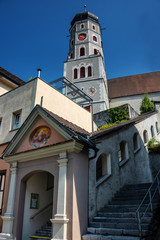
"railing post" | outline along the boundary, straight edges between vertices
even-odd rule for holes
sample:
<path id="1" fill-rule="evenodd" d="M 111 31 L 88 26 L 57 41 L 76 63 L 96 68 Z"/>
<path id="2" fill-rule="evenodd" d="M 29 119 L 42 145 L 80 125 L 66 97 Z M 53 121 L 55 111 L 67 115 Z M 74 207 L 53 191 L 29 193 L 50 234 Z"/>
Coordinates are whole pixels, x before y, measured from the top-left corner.
<path id="1" fill-rule="evenodd" d="M 159 195 L 160 195 L 160 190 L 159 179 L 157 175 L 157 182 Z"/>
<path id="2" fill-rule="evenodd" d="M 140 235 L 141 236 L 142 229 L 141 226 L 141 222 L 140 215 L 139 211 L 137 211 L 136 216 L 138 222 L 138 226 Z"/>
<path id="3" fill-rule="evenodd" d="M 150 204 L 151 212 L 153 212 L 152 201 L 151 194 L 151 190 L 149 188 L 149 200 Z"/>

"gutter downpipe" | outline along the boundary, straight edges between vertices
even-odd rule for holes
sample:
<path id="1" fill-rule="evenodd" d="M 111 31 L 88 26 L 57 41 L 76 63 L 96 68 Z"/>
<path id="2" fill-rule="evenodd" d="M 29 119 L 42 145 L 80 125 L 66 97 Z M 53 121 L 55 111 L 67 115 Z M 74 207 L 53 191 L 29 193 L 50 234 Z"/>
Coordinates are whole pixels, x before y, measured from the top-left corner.
<path id="1" fill-rule="evenodd" d="M 33 91 L 33 96 L 32 109 L 30 110 L 33 110 L 35 106 L 36 90 L 37 88 L 37 82 L 38 78 L 35 79 L 34 90 L 33 89 L 34 93 Z"/>

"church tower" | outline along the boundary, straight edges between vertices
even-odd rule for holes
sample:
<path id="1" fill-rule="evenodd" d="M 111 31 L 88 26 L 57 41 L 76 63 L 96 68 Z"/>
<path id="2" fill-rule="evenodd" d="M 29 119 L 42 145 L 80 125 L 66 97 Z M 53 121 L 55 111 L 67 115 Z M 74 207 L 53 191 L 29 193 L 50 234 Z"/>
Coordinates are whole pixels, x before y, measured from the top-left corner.
<path id="1" fill-rule="evenodd" d="M 71 23 L 70 34 L 69 48 L 69 52 L 67 60 L 64 64 L 64 76 L 92 98 L 93 100 L 93 114 L 98 112 L 103 111 L 109 108 L 108 92 L 107 81 L 104 63 L 104 58 L 102 45 L 101 34 L 101 28 L 99 22 L 98 17 L 88 11 L 84 11 L 84 12 L 76 14 Z"/>

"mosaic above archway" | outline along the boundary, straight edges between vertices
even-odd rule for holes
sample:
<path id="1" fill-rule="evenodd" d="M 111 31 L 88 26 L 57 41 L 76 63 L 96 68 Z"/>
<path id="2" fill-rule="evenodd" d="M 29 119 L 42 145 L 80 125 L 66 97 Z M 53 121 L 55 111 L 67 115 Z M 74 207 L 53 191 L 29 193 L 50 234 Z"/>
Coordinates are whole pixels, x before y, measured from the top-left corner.
<path id="1" fill-rule="evenodd" d="M 49 127 L 43 126 L 41 126 L 37 128 L 31 133 L 30 137 L 30 141 L 29 139 L 31 145 L 34 147 L 39 148 L 37 147 L 41 147 L 46 144 L 49 140 L 51 135 L 51 131 Z"/>

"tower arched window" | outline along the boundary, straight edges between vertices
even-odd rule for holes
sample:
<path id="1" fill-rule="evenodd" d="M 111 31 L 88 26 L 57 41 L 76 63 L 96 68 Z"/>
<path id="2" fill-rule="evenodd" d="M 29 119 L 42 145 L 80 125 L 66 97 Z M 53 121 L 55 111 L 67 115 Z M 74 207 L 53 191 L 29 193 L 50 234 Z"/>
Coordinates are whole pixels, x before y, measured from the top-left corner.
<path id="1" fill-rule="evenodd" d="M 85 78 L 85 67 L 81 67 L 80 70 L 80 78 Z"/>
<path id="2" fill-rule="evenodd" d="M 93 36 L 93 41 L 97 42 L 97 37 L 95 36 Z"/>
<path id="3" fill-rule="evenodd" d="M 148 134 L 147 130 L 144 130 L 143 135 L 144 144 L 145 143 L 149 142 L 148 141 Z"/>
<path id="4" fill-rule="evenodd" d="M 96 55 L 98 53 L 97 49 L 94 49 L 94 54 Z"/>
<path id="5" fill-rule="evenodd" d="M 95 26 L 93 24 L 92 29 L 95 30 Z"/>
<path id="6" fill-rule="evenodd" d="M 85 28 L 84 27 L 84 24 L 81 24 L 81 29 Z"/>
<path id="7" fill-rule="evenodd" d="M 76 67 L 74 70 L 74 79 L 77 79 L 78 75 L 78 71 Z"/>
<path id="8" fill-rule="evenodd" d="M 80 56 L 84 56 L 85 54 L 85 49 L 86 48 L 82 47 L 80 49 Z"/>
<path id="9" fill-rule="evenodd" d="M 90 65 L 88 68 L 88 77 L 91 77 L 92 75 L 92 69 Z"/>

